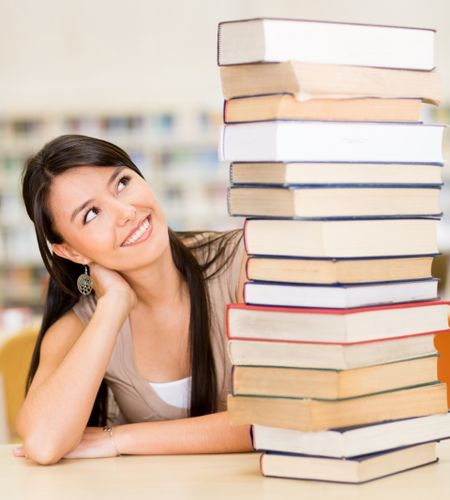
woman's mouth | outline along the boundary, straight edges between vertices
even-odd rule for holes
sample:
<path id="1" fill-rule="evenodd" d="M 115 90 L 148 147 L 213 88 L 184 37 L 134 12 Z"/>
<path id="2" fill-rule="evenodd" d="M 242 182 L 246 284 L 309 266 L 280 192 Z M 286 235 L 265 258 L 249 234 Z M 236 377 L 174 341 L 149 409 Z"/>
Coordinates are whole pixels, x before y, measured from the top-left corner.
<path id="1" fill-rule="evenodd" d="M 151 233 L 152 229 L 151 219 L 151 215 L 148 215 L 143 221 L 126 239 L 121 245 L 121 247 L 134 245 L 140 243 L 144 241 L 148 238 Z"/>

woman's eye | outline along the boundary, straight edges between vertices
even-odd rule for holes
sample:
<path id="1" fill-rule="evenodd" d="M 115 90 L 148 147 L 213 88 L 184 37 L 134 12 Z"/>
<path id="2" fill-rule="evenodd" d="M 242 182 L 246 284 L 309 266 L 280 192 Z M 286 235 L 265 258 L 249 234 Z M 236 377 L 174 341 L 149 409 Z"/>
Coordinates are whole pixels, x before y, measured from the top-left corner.
<path id="1" fill-rule="evenodd" d="M 130 177 L 128 176 L 123 176 L 119 181 L 117 185 L 117 188 L 119 192 L 123 190 L 125 186 L 129 183 L 130 179 Z"/>
<path id="2" fill-rule="evenodd" d="M 83 219 L 83 221 L 85 224 L 89 222 L 94 219 L 99 212 L 99 211 L 97 208 L 93 207 L 87 211 Z"/>

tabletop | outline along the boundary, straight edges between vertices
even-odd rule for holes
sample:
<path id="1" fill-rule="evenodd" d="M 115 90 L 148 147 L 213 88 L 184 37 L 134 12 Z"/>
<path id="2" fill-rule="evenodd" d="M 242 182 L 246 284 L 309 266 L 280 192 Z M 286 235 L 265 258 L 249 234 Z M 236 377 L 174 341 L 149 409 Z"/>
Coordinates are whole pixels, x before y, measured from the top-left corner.
<path id="1" fill-rule="evenodd" d="M 239 498 L 252 499 L 295 499 L 314 500 L 336 499 L 347 500 L 394 499 L 423 500 L 450 499 L 450 440 L 438 444 L 438 463 L 359 485 L 354 485 L 286 479 L 264 478 L 259 471 L 259 453 L 211 455 L 139 456 L 127 456 L 99 459 L 65 459 L 52 466 L 39 466 L 25 459 L 13 457 L 13 445 L 0 445 L 0 498 L 6 500 L 44 500 L 61 499 L 106 500 L 142 498 L 155 499 L 219 499 L 235 500 Z"/>

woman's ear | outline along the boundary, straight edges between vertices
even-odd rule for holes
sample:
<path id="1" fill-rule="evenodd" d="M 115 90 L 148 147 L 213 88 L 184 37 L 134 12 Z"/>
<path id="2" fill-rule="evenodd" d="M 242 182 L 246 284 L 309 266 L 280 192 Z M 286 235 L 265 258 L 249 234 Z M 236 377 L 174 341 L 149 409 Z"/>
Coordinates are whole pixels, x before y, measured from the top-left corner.
<path id="1" fill-rule="evenodd" d="M 54 253 L 60 257 L 67 259 L 78 264 L 86 265 L 90 262 L 88 258 L 74 250 L 71 246 L 65 243 L 61 243 L 59 244 L 52 244 L 52 249 Z"/>

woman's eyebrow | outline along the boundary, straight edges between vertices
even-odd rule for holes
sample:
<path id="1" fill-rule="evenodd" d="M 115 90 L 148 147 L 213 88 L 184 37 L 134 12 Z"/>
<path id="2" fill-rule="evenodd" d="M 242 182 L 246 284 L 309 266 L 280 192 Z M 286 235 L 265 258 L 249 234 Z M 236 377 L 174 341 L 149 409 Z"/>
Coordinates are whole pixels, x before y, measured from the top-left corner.
<path id="1" fill-rule="evenodd" d="M 72 223 L 75 218 L 83 209 L 94 201 L 93 199 L 90 199 L 84 202 L 84 203 L 74 210 L 71 216 L 71 221 Z M 108 181 L 107 186 L 109 187 L 126 167 L 127 166 L 119 166 L 113 173 Z"/>

